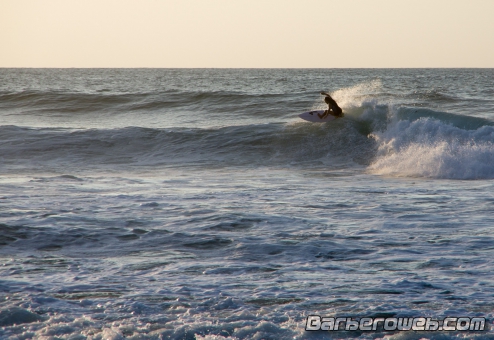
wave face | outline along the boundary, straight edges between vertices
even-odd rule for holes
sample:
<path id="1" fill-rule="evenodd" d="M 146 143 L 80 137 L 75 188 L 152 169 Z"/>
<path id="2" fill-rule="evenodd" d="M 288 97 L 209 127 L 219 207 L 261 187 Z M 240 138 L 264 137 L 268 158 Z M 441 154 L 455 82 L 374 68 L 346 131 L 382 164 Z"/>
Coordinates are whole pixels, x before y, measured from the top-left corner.
<path id="1" fill-rule="evenodd" d="M 62 163 L 67 167 L 136 166 L 181 165 L 236 166 L 291 165 L 311 163 L 315 166 L 329 162 L 355 162 L 359 164 L 368 164 L 376 144 L 364 134 L 358 133 L 354 124 L 341 123 L 329 126 L 315 126 L 303 123 L 287 125 L 275 124 L 236 126 L 213 129 L 157 129 L 133 127 L 107 130 L 97 129 L 69 131 L 65 129 L 60 130 L 48 129 L 33 129 L 10 126 L 0 127 L 0 137 L 4 142 L 0 147 L 3 166 L 24 167 L 36 166 L 55 167 Z"/>
<path id="2" fill-rule="evenodd" d="M 56 168 L 61 166 L 78 168 L 175 165 L 239 166 L 266 166 L 355 167 L 379 175 L 461 179 L 489 179 L 494 177 L 494 161 L 491 86 L 482 72 L 462 71 L 465 82 L 475 83 L 482 90 L 477 92 L 445 86 L 444 76 L 452 77 L 455 72 L 435 70 L 430 78 L 422 79 L 418 70 L 393 71 L 331 70 L 331 76 L 335 84 L 353 82 L 331 93 L 345 111 L 347 117 L 330 124 L 321 125 L 307 123 L 297 118 L 297 114 L 307 110 L 324 108 L 324 104 L 313 88 L 324 89 L 326 70 L 23 70 L 6 70 L 3 75 L 13 77 L 8 87 L 0 87 L 0 111 L 4 124 L 0 128 L 2 169 Z"/>

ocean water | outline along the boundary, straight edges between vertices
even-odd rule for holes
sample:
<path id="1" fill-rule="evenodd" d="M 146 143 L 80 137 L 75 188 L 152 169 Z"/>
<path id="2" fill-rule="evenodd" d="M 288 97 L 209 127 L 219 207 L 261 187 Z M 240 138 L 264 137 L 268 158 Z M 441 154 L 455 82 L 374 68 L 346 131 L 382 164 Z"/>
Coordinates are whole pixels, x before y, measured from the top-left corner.
<path id="1" fill-rule="evenodd" d="M 494 69 L 30 69 L 0 69 L 0 339 L 407 339 L 492 339 L 494 314 Z M 487 331 L 304 331 L 308 315 L 361 318 L 366 317 L 486 317 Z M 296 117 L 299 113 L 325 107 L 319 91 L 329 91 L 344 110 L 346 117 L 327 124 L 308 123 Z"/>

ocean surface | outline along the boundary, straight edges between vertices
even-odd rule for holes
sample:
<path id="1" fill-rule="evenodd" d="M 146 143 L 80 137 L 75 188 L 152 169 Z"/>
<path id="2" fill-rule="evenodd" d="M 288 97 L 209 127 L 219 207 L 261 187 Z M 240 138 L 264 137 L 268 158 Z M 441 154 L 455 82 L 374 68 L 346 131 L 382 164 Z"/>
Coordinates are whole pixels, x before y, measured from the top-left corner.
<path id="1" fill-rule="evenodd" d="M 0 339 L 209 339 L 494 339 L 494 292 L 494 69 L 0 69 Z M 366 317 L 486 317 L 486 331 L 304 331 L 308 315 L 361 318 Z M 326 108 L 319 91 L 328 91 L 344 110 L 345 117 L 326 124 L 309 123 L 297 118 L 304 111 Z"/>

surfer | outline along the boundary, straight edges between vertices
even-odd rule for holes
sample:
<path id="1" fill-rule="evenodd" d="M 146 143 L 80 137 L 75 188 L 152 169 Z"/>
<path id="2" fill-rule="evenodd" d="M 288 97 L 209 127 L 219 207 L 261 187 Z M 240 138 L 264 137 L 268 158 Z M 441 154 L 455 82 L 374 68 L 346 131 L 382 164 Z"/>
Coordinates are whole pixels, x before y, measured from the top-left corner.
<path id="1" fill-rule="evenodd" d="M 330 114 L 336 117 L 343 117 L 343 113 L 341 108 L 340 108 L 336 102 L 329 94 L 325 92 L 321 92 L 320 95 L 325 95 L 325 99 L 324 100 L 328 105 L 328 110 L 325 110 L 323 114 L 318 114 L 318 115 L 320 119 L 324 119 L 329 114 Z"/>

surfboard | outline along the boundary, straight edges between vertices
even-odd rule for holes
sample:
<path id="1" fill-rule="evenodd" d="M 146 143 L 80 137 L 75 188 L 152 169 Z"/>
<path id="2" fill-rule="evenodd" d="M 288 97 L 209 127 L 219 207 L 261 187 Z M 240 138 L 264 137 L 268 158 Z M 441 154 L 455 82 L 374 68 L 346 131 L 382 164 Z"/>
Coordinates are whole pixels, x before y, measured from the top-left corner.
<path id="1" fill-rule="evenodd" d="M 324 114 L 324 110 L 317 110 L 315 111 L 311 111 L 305 112 L 299 115 L 299 117 L 307 121 L 319 123 L 323 123 L 331 121 L 336 119 L 338 117 L 332 116 L 334 115 L 329 114 L 323 119 L 321 119 L 318 115 L 318 114 L 322 116 Z"/>

